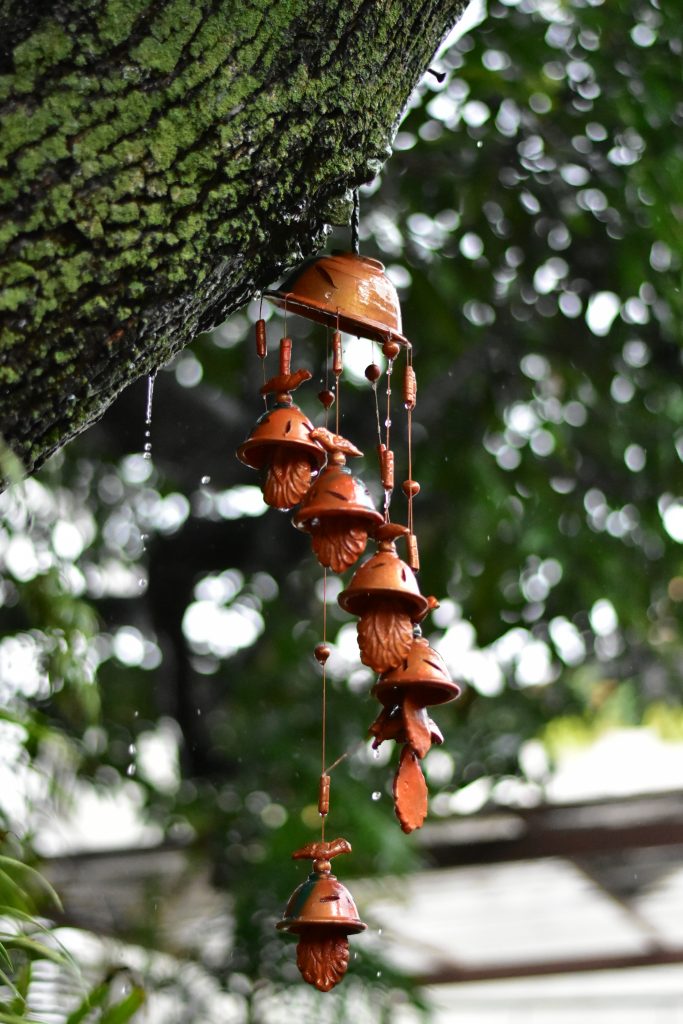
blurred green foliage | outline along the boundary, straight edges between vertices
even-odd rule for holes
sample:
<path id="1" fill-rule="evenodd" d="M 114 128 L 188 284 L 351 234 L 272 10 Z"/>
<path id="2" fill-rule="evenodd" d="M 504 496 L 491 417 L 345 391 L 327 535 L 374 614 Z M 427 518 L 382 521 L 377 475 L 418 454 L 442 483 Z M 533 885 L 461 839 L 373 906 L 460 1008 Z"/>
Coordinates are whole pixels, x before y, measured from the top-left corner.
<path id="1" fill-rule="evenodd" d="M 544 777 L 524 778 L 524 744 L 541 739 L 549 757 L 614 725 L 642 723 L 675 740 L 682 734 L 680 617 L 683 588 L 681 328 L 681 241 L 683 170 L 680 20 L 672 6 L 644 0 L 494 0 L 483 23 L 444 52 L 435 65 L 447 78 L 427 78 L 400 128 L 392 161 L 362 196 L 362 251 L 381 257 L 398 287 L 419 381 L 412 460 L 422 489 L 414 507 L 422 557 L 421 588 L 443 601 L 427 631 L 466 688 L 458 703 L 436 712 L 447 741 L 427 762 L 435 817 L 455 813 L 459 789 L 481 778 L 500 779 L 520 777 L 532 799 L 542 799 Z M 100 424 L 3 499 L 0 692 L 20 790 L 32 780 L 28 811 L 5 806 L 6 822 L 40 847 L 35 809 L 78 802 L 84 785 L 102 794 L 136 792 L 145 819 L 168 841 L 194 844 L 211 858 L 215 881 L 230 892 L 232 921 L 220 956 L 196 943 L 185 954 L 257 1019 L 268 1020 L 267 999 L 303 999 L 289 945 L 273 932 L 273 921 L 300 876 L 288 854 L 316 834 L 321 684 L 310 652 L 321 636 L 320 573 L 305 538 L 253 496 L 254 477 L 231 455 L 259 413 L 260 373 L 250 336 L 258 301 L 159 373 L 155 390 L 151 461 L 142 457 L 146 387 L 129 389 Z M 390 808 L 391 768 L 362 742 L 374 713 L 370 678 L 352 652 L 353 626 L 332 600 L 327 622 L 335 653 L 330 663 L 329 759 L 351 752 L 333 774 L 331 830 L 352 840 L 355 854 L 339 867 L 343 876 L 397 874 L 419 863 L 417 842 L 401 835 Z M 324 1001 L 325 1012 L 347 1020 L 364 983 L 372 984 L 372 1011 L 382 1020 L 408 985 L 366 949 L 353 962 L 350 980 Z M 374 357 L 369 343 L 355 360 L 362 373 L 343 390 L 341 431 L 371 453 L 376 411 L 361 368 Z M 324 381 L 322 332 L 290 318 L 296 361 L 315 373 L 301 404 L 320 421 L 314 394 Z M 213 1019 L 181 971 L 173 980 L 176 1020 Z M 98 986 L 68 1020 L 124 1021 L 127 1010 L 98 1012 L 106 997 Z M 27 983 L 4 963 L 7 1017 L 23 1013 Z M 153 947 L 162 943 L 153 912 L 124 938 Z M 395 409 L 396 456 L 405 469 L 405 421 Z M 360 473 L 377 490 L 377 470 L 367 457 Z M 273 348 L 282 322 L 271 316 L 268 334 Z M 395 495 L 394 518 L 404 515 L 403 497 Z"/>

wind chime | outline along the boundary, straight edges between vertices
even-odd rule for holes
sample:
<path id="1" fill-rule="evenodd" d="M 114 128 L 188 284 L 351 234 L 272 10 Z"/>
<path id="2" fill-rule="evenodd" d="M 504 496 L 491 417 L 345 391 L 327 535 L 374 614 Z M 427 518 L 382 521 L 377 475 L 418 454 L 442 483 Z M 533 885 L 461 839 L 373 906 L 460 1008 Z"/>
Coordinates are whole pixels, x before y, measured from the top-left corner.
<path id="1" fill-rule="evenodd" d="M 322 762 L 318 803 L 322 837 L 293 853 L 293 859 L 311 859 L 312 873 L 292 894 L 277 928 L 298 935 L 297 964 L 305 981 L 326 992 L 343 978 L 349 959 L 348 936 L 365 929 L 349 892 L 331 872 L 331 858 L 352 852 L 347 839 L 325 840 L 325 823 L 330 805 L 330 772 L 346 755 L 326 766 L 326 664 L 331 652 L 327 641 L 326 602 L 327 572 L 344 573 L 362 556 L 371 537 L 378 550 L 361 564 L 337 599 L 342 608 L 358 618 L 358 638 L 361 660 L 379 676 L 372 692 L 382 707 L 369 729 L 374 749 L 390 739 L 402 746 L 393 787 L 395 813 L 404 833 L 422 826 L 427 813 L 428 791 L 420 763 L 434 743 L 443 743 L 443 736 L 425 709 L 457 698 L 460 689 L 450 678 L 443 660 L 422 635 L 420 623 L 438 602 L 421 594 L 417 578 L 419 555 L 413 520 L 413 500 L 421 489 L 412 476 L 412 413 L 416 403 L 417 387 L 410 342 L 403 336 L 398 296 L 381 263 L 358 254 L 356 206 L 352 252 L 339 252 L 308 261 L 265 297 L 285 310 L 285 335 L 289 313 L 326 325 L 331 334 L 333 389 L 326 388 L 317 395 L 324 409 L 324 426 L 315 426 L 294 402 L 291 394 L 313 375 L 302 369 L 291 371 L 292 340 L 286 336 L 280 340 L 278 375 L 265 380 L 267 342 L 265 320 L 256 323 L 256 350 L 264 365 L 264 382 L 259 393 L 272 401 L 236 454 L 243 463 L 261 472 L 264 500 L 280 511 L 295 508 L 293 525 L 310 535 L 314 553 L 323 568 L 323 638 L 313 651 L 322 673 Z M 363 452 L 339 433 L 340 379 L 343 373 L 343 332 L 379 343 L 386 358 L 386 415 L 382 432 L 378 386 L 383 371 L 373 360 L 364 372 L 374 394 L 379 472 L 384 495 L 383 509 L 378 511 L 365 484 L 352 474 L 346 460 L 361 457 Z M 407 499 L 407 526 L 391 522 L 390 509 L 395 483 L 395 457 L 391 446 L 392 384 L 396 360 L 405 351 L 402 397 L 407 416 L 407 478 L 401 487 Z M 329 411 L 336 404 L 335 431 L 328 429 Z M 397 554 L 398 541 L 406 543 L 406 560 Z"/>

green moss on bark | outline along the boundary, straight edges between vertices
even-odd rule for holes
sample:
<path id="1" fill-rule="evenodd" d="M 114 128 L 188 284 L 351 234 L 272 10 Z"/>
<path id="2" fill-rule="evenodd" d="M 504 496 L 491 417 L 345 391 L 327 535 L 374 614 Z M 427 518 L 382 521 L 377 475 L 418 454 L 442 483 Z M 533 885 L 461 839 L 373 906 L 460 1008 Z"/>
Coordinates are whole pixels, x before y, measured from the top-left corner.
<path id="1" fill-rule="evenodd" d="M 0 378 L 3 384 L 1 433 L 29 469 L 99 415 L 126 383 L 168 359 L 199 330 L 208 328 L 319 244 L 328 214 L 353 186 L 371 178 L 387 154 L 397 116 L 440 39 L 456 18 L 462 0 L 324 3 L 320 0 L 170 0 L 73 0 L 39 20 L 15 48 L 11 65 L 0 78 Z"/>

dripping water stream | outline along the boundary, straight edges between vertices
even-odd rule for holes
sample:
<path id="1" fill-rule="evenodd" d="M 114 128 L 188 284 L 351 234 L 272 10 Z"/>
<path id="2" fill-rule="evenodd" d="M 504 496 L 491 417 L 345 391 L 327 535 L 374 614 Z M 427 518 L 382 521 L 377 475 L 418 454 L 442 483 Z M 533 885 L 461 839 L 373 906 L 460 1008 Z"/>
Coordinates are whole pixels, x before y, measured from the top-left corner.
<path id="1" fill-rule="evenodd" d="M 146 460 L 151 460 L 152 456 L 152 448 L 151 431 L 153 404 L 154 386 L 156 378 L 156 372 L 148 374 L 147 383 L 147 394 L 144 437 L 143 456 Z"/>

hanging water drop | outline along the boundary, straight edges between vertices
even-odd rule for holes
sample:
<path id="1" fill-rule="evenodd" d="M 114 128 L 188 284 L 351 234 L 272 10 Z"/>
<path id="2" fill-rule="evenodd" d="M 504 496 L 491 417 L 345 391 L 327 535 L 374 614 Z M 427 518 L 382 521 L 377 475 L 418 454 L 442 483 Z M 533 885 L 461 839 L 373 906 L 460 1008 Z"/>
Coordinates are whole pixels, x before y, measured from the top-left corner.
<path id="1" fill-rule="evenodd" d="M 143 458 L 150 461 L 152 457 L 151 428 L 153 403 L 154 385 L 156 377 L 156 372 L 149 374 L 147 380 L 147 394 L 145 424 L 146 428 L 144 434 L 145 440 L 143 450 Z"/>
<path id="2" fill-rule="evenodd" d="M 379 760 L 380 756 L 380 752 L 378 748 L 374 748 L 373 751 L 373 757 L 375 760 Z"/>
<path id="3" fill-rule="evenodd" d="M 135 775 L 136 771 L 135 765 L 131 764 L 127 767 L 126 773 L 128 777 L 131 777 Z"/>
<path id="4" fill-rule="evenodd" d="M 374 791 L 372 794 L 372 800 L 376 802 L 380 800 L 381 796 L 381 792 L 379 791 Z"/>
<path id="5" fill-rule="evenodd" d="M 209 484 L 211 480 L 211 478 L 209 475 L 205 475 L 201 477 L 201 481 L 200 481 L 202 486 L 205 486 Z"/>

